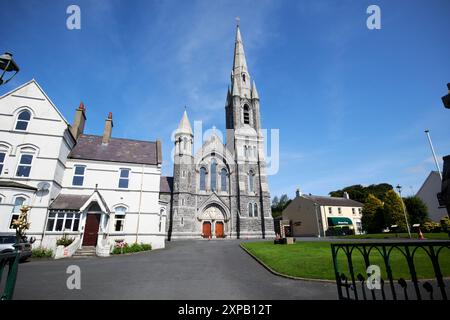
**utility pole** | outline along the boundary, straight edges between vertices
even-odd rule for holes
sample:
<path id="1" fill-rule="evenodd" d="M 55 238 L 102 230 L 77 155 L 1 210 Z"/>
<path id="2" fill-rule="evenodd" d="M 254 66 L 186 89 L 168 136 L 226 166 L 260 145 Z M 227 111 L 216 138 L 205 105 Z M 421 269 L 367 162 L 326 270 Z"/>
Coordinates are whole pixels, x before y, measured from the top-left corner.
<path id="1" fill-rule="evenodd" d="M 398 187 L 396 187 L 399 193 L 402 205 L 404 215 L 408 232 L 410 240 L 412 238 L 411 235 L 409 224 L 408 222 L 406 210 L 401 193 L 401 188 L 403 188 L 399 185 L 396 186 Z"/>
<path id="2" fill-rule="evenodd" d="M 442 182 L 442 173 L 440 169 L 439 165 L 434 149 L 431 139 L 430 134 L 428 129 L 426 129 L 425 132 L 427 136 L 430 146 L 434 160 L 435 164 L 441 180 Z"/>

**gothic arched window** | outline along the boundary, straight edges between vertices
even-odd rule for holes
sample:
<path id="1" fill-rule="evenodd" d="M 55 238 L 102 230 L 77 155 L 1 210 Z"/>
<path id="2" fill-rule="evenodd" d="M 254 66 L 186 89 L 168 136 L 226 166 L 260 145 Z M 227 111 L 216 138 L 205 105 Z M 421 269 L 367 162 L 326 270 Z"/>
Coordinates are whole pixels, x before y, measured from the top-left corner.
<path id="1" fill-rule="evenodd" d="M 214 191 L 217 189 L 217 170 L 217 162 L 213 159 L 211 163 L 210 173 L 211 179 L 210 184 L 211 182 L 211 190 Z"/>
<path id="2" fill-rule="evenodd" d="M 206 168 L 202 167 L 200 169 L 200 190 L 205 191 L 206 189 Z"/>
<path id="3" fill-rule="evenodd" d="M 248 105 L 246 105 L 248 104 L 244 105 L 244 112 L 243 110 L 244 114 L 243 114 L 244 116 L 244 124 L 250 124 L 250 112 L 249 108 L 250 109 Z"/>
<path id="4" fill-rule="evenodd" d="M 255 203 L 253 209 L 254 209 L 253 211 L 253 215 L 254 217 L 258 217 L 258 207 L 257 203 Z"/>
<path id="5" fill-rule="evenodd" d="M 227 171 L 224 167 L 221 171 L 220 176 L 221 174 L 221 191 L 227 191 Z"/>
<path id="6" fill-rule="evenodd" d="M 248 211 L 249 217 L 252 217 L 253 213 L 253 207 L 252 203 L 249 203 L 248 206 Z"/>
<path id="7" fill-rule="evenodd" d="M 248 191 L 250 192 L 254 192 L 254 175 L 253 171 L 250 171 L 248 175 Z"/>
<path id="8" fill-rule="evenodd" d="M 187 151 L 187 138 L 184 138 L 183 141 L 183 150 L 186 151 Z"/>
<path id="9" fill-rule="evenodd" d="M 242 75 L 243 82 L 246 82 L 246 76 L 244 72 Z"/>

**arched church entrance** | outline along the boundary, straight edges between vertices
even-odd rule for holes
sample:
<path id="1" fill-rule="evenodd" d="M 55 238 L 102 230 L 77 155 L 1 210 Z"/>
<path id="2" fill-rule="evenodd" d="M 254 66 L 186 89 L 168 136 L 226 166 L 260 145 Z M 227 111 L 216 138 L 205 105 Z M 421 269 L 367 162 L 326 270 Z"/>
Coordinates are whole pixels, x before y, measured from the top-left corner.
<path id="1" fill-rule="evenodd" d="M 226 232 L 226 217 L 221 207 L 215 204 L 211 205 L 206 207 L 203 211 L 198 217 L 201 224 L 201 230 L 203 238 L 225 238 Z"/>
<path id="2" fill-rule="evenodd" d="M 211 222 L 207 221 L 204 221 L 202 224 L 202 236 L 205 238 L 210 238 L 211 236 Z"/>

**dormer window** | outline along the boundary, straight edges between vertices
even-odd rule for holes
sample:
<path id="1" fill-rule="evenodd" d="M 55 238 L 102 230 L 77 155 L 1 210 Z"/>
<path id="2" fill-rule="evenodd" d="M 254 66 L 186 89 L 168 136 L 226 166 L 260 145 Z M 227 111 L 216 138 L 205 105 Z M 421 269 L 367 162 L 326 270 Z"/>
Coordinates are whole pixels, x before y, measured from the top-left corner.
<path id="1" fill-rule="evenodd" d="M 31 118 L 31 114 L 30 111 L 26 110 L 24 110 L 20 112 L 17 118 L 16 127 L 15 125 L 15 130 L 26 131 Z"/>
<path id="2" fill-rule="evenodd" d="M 249 107 L 248 105 L 244 105 L 244 124 L 250 124 L 250 116 Z"/>

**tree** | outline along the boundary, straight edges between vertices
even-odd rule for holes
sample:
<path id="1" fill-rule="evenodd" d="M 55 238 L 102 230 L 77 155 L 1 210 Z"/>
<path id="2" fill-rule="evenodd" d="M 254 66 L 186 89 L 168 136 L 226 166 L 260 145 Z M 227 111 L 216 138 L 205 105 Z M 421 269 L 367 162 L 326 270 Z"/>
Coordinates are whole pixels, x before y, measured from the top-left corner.
<path id="1" fill-rule="evenodd" d="M 380 200 L 373 195 L 369 194 L 364 205 L 362 212 L 362 218 L 361 220 L 363 229 L 369 233 L 376 233 L 381 232 L 384 227 L 383 204 Z"/>
<path id="2" fill-rule="evenodd" d="M 419 198 L 415 196 L 411 196 L 411 197 L 404 198 L 404 203 L 408 214 L 410 219 L 410 223 L 413 224 L 420 224 L 422 225 L 427 221 L 428 217 L 428 209 L 425 203 Z"/>
<path id="3" fill-rule="evenodd" d="M 350 198 L 354 200 L 358 201 L 364 204 L 368 198 L 369 194 L 371 194 L 382 201 L 384 201 L 384 199 L 386 192 L 393 189 L 392 185 L 385 183 L 379 184 L 373 184 L 366 187 L 359 184 L 346 187 L 340 190 L 333 191 L 329 193 L 330 196 L 335 197 L 343 197 L 345 191 L 348 193 Z"/>
<path id="4" fill-rule="evenodd" d="M 277 196 L 275 196 L 272 201 L 272 209 L 275 208 L 277 208 L 279 204 L 279 200 Z"/>
<path id="5" fill-rule="evenodd" d="M 407 229 L 406 227 L 406 223 L 403 208 L 402 202 L 400 198 L 394 190 L 390 190 L 386 192 L 384 199 L 385 198 L 383 210 L 385 226 L 389 227 L 392 225 L 397 225 L 399 231 L 403 231 Z"/>
<path id="6" fill-rule="evenodd" d="M 289 199 L 289 197 L 285 194 L 284 194 L 280 197 L 279 204 L 279 209 L 284 210 L 284 208 L 288 205 Z"/>
<path id="7" fill-rule="evenodd" d="M 292 200 L 290 200 L 288 196 L 285 194 L 284 194 L 279 198 L 279 200 L 277 196 L 274 197 L 272 201 L 272 207 L 271 205 L 272 211 L 272 215 L 273 217 L 277 217 L 281 216 L 283 210 L 289 205 Z"/>

